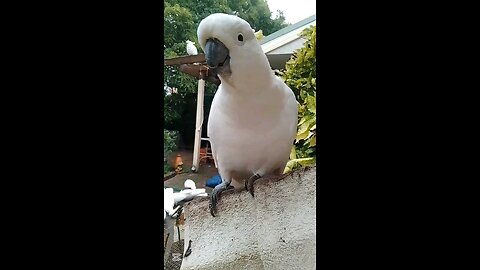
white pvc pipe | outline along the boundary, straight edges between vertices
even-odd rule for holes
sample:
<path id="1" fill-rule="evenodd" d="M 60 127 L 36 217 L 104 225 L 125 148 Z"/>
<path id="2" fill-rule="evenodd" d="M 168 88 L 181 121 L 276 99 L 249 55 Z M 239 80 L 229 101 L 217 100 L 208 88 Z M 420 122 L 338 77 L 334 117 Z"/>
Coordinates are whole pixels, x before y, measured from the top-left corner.
<path id="1" fill-rule="evenodd" d="M 199 78 L 198 85 L 197 105 L 196 120 L 195 138 L 194 145 L 192 171 L 198 171 L 200 158 L 201 135 L 203 123 L 203 116 L 204 96 L 205 84 L 205 80 Z"/>

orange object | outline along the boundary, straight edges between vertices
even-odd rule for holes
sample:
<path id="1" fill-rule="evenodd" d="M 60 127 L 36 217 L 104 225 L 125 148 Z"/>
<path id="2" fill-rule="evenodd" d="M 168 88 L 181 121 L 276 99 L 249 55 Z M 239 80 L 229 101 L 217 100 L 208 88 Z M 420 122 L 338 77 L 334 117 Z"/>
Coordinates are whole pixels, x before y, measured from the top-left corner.
<path id="1" fill-rule="evenodd" d="M 175 161 L 175 167 L 181 166 L 183 165 L 183 161 L 181 155 L 179 154 L 177 154 Z"/>
<path id="2" fill-rule="evenodd" d="M 208 148 L 201 148 L 200 151 L 200 163 L 208 163 L 208 162 L 210 158 L 210 156 L 208 152 Z"/>
<path id="3" fill-rule="evenodd" d="M 180 154 L 177 154 L 175 161 L 175 171 L 178 173 L 183 170 L 182 165 L 183 167 L 183 162 L 182 158 Z"/>
<path id="4" fill-rule="evenodd" d="M 201 148 L 200 151 L 200 159 L 204 158 L 208 155 L 207 154 L 206 148 Z"/>

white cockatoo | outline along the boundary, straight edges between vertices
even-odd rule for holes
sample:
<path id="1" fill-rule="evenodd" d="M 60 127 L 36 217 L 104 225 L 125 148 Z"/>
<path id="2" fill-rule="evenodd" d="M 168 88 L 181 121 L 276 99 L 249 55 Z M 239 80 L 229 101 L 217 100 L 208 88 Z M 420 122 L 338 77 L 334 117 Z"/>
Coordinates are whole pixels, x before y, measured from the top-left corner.
<path id="1" fill-rule="evenodd" d="M 171 216 L 174 212 L 174 203 L 173 188 L 164 188 L 164 219 L 165 219 L 167 215 Z"/>
<path id="2" fill-rule="evenodd" d="M 199 189 L 189 190 L 191 189 L 182 190 L 181 192 L 175 193 L 173 194 L 174 198 L 174 201 L 176 205 L 180 203 L 183 203 L 192 200 L 193 198 L 198 196 L 199 197 L 208 196 L 205 189 L 201 188 L 203 189 Z"/>
<path id="3" fill-rule="evenodd" d="M 185 190 L 186 189 L 192 189 L 192 190 L 196 189 L 196 186 L 194 181 L 190 179 L 187 179 L 184 183 Z"/>
<path id="4" fill-rule="evenodd" d="M 230 187 L 231 179 L 241 180 L 246 179 L 245 188 L 254 196 L 253 182 L 260 177 L 272 174 L 282 174 L 289 157 L 297 130 L 298 106 L 294 93 L 279 77 L 275 76 L 258 40 L 248 22 L 236 16 L 217 13 L 207 17 L 200 22 L 197 32 L 199 43 L 205 54 L 206 61 L 210 69 L 217 74 L 221 82 L 215 95 L 211 106 L 207 130 L 211 143 L 213 156 L 217 163 L 218 170 L 223 182 L 216 186 L 211 194 L 210 212 L 215 217 L 218 195 Z"/>
<path id="5" fill-rule="evenodd" d="M 205 189 L 197 189 L 193 180 L 187 179 L 184 184 L 185 189 L 179 192 L 174 193 L 172 188 L 164 188 L 164 220 L 168 214 L 168 216 L 177 216 L 173 214 L 179 209 L 179 207 L 184 203 L 191 200 L 196 197 L 201 197 L 208 196 Z"/>
<path id="6" fill-rule="evenodd" d="M 197 197 L 207 196 L 206 190 L 202 188 L 203 189 L 197 189 L 194 181 L 190 179 L 187 179 L 184 183 L 184 185 L 185 189 L 178 193 L 174 193 L 174 198 L 175 204 L 182 203 L 192 200 L 193 198 L 199 196 Z"/>
<path id="7" fill-rule="evenodd" d="M 194 44 L 195 44 L 195 43 L 189 40 L 186 41 L 187 45 L 186 48 L 188 56 L 189 55 L 197 55 L 198 53 L 198 51 Z"/>

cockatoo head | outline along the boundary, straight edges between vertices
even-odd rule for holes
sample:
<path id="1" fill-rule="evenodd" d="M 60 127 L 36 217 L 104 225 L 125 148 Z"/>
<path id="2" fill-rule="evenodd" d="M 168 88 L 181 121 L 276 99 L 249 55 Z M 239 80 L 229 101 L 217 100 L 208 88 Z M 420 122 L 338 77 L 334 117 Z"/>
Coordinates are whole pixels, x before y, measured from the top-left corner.
<path id="1" fill-rule="evenodd" d="M 192 45 L 196 43 L 189 40 L 186 41 L 187 44 L 191 44 Z"/>
<path id="2" fill-rule="evenodd" d="M 254 32 L 248 22 L 236 16 L 220 13 L 209 15 L 209 16 L 202 20 L 198 26 L 197 33 L 199 44 L 205 53 L 207 65 L 216 73 L 217 73 L 222 81 L 226 79 L 241 81 L 249 80 L 256 77 L 257 72 L 266 69 L 268 72 L 271 68 L 258 40 L 255 37 Z"/>

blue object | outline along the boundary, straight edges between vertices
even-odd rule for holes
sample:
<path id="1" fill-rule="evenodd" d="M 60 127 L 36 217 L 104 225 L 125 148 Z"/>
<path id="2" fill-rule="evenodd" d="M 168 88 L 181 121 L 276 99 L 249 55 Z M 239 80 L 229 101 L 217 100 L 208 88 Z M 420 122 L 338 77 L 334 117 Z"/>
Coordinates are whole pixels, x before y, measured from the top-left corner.
<path id="1" fill-rule="evenodd" d="M 221 183 L 222 183 L 222 179 L 221 179 L 220 175 L 216 175 L 211 178 L 207 180 L 206 185 L 207 187 L 214 188 Z"/>

